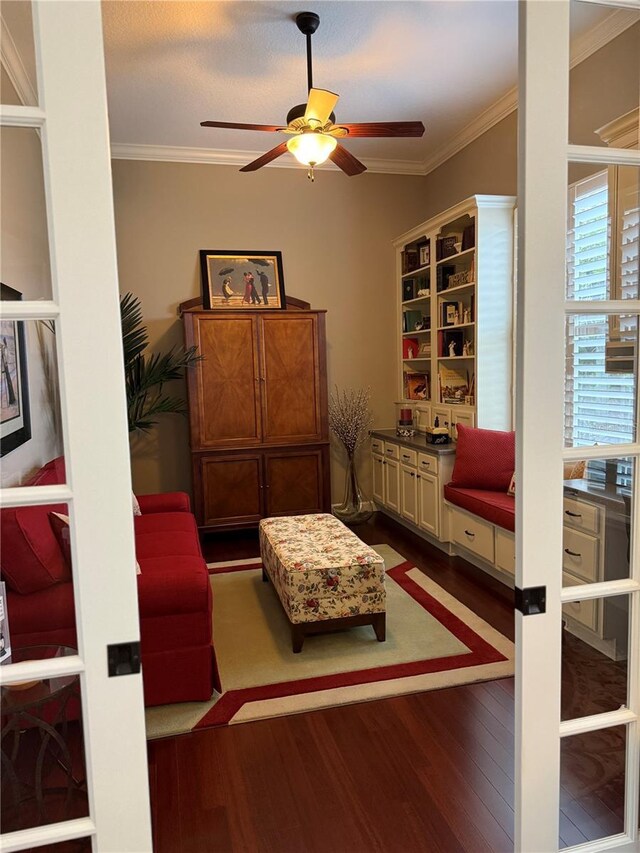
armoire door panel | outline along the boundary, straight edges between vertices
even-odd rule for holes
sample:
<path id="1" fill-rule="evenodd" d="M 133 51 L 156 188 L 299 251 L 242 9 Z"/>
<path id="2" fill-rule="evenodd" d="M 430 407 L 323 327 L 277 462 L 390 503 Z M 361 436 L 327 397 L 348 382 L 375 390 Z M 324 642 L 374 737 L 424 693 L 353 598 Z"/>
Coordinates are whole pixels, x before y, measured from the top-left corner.
<path id="1" fill-rule="evenodd" d="M 196 433 L 198 444 L 193 449 L 221 446 L 243 446 L 261 443 L 260 378 L 257 336 L 257 319 L 253 317 L 209 317 L 197 318 L 195 340 L 204 359 L 197 365 L 199 389 L 196 416 L 199 425 Z"/>
<path id="2" fill-rule="evenodd" d="M 261 455 L 256 455 L 203 457 L 199 461 L 202 506 L 199 513 L 201 526 L 257 522 L 262 514 L 262 502 Z"/>
<path id="3" fill-rule="evenodd" d="M 321 394 L 318 347 L 318 317 L 306 315 L 295 317 L 261 317 L 261 343 L 263 367 L 262 400 L 263 440 L 267 443 L 305 441 L 317 441 L 322 439 Z"/>
<path id="4" fill-rule="evenodd" d="M 301 513 L 316 513 L 323 512 L 323 467 L 322 450 L 294 453 L 264 453 L 266 516 Z"/>

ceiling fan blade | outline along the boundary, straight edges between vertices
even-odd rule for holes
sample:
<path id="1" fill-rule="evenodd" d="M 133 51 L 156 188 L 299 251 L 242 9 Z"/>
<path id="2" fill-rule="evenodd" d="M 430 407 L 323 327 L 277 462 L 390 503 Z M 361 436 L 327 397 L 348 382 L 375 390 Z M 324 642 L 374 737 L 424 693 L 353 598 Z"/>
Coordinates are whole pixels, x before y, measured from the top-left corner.
<path id="1" fill-rule="evenodd" d="M 366 171 L 366 166 L 351 154 L 348 150 L 338 143 L 337 146 L 329 156 L 332 162 L 336 165 L 349 176 L 353 176 Z"/>
<path id="2" fill-rule="evenodd" d="M 250 163 L 244 166 L 239 170 L 242 172 L 248 172 L 257 170 L 266 165 L 287 151 L 287 145 L 286 141 L 281 143 L 277 146 Z"/>
<path id="3" fill-rule="evenodd" d="M 425 128 L 423 122 L 386 122 L 356 123 L 346 124 L 341 121 L 337 127 L 345 128 L 348 132 L 348 136 L 352 138 L 361 137 L 420 137 L 425 133 Z"/>
<path id="4" fill-rule="evenodd" d="M 239 123 L 230 122 L 204 121 L 199 124 L 204 127 L 214 127 L 221 128 L 240 129 L 257 131 L 276 132 L 283 129 L 282 126 Z"/>
<path id="5" fill-rule="evenodd" d="M 317 122 L 320 126 L 324 126 L 328 120 L 339 99 L 339 95 L 326 90 L 312 88 L 309 92 L 309 95 L 304 118 L 307 123 L 312 121 Z"/>

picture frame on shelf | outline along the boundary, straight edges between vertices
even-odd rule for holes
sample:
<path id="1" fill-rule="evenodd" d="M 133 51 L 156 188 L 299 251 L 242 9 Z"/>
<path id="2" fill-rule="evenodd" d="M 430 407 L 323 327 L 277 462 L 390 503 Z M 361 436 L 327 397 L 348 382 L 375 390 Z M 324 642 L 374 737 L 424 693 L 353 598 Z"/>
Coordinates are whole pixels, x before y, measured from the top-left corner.
<path id="1" fill-rule="evenodd" d="M 426 244 L 419 246 L 418 250 L 419 256 L 418 260 L 420 267 L 424 267 L 430 265 L 430 244 L 428 241 Z"/>
<path id="2" fill-rule="evenodd" d="M 460 307 L 457 301 L 447 301 L 442 303 L 442 319 L 441 326 L 452 326 L 456 325 L 460 322 L 459 318 L 460 314 Z M 457 315 L 458 319 L 456 322 L 456 316 Z"/>
<path id="3" fill-rule="evenodd" d="M 431 357 L 431 343 L 426 341 L 420 343 L 418 353 L 419 357 Z"/>
<path id="4" fill-rule="evenodd" d="M 222 250 L 200 249 L 200 258 L 202 285 L 203 308 L 210 310 L 244 310 L 248 309 L 271 310 L 286 309 L 286 301 L 281 251 L 262 251 Z"/>
<path id="5" fill-rule="evenodd" d="M 429 400 L 429 377 L 428 373 L 404 373 L 404 398 L 407 400 Z"/>
<path id="6" fill-rule="evenodd" d="M 5 456 L 31 439 L 31 423 L 28 372 L 26 348 L 25 321 L 0 320 L 0 457 Z M 22 293 L 3 283 L 0 283 L 0 301 L 22 301 Z"/>

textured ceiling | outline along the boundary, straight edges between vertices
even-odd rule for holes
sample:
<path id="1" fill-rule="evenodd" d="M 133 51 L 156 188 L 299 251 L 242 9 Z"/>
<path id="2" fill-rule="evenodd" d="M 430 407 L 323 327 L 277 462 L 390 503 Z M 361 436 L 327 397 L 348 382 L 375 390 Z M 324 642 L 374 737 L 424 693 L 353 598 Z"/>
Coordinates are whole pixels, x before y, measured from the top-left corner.
<path id="1" fill-rule="evenodd" d="M 114 143 L 264 152 L 276 143 L 271 134 L 203 128 L 198 123 L 206 119 L 261 123 L 284 123 L 289 108 L 306 100 L 305 40 L 294 25 L 295 14 L 308 8 L 319 13 L 322 22 L 313 40 L 315 85 L 341 94 L 336 114 L 339 121 L 422 120 L 427 128 L 423 139 L 348 140 L 347 145 L 358 157 L 423 163 L 437 152 L 517 83 L 517 0 L 424 0 L 419 1 L 316 0 L 312 3 L 263 0 L 179 0 L 103 0 L 103 12 L 111 136 Z M 29 43 L 29 3 L 18 0 L 2 0 L 2 14 L 20 52 L 28 76 L 34 79 L 33 45 Z M 572 2 L 572 41 L 612 14 L 610 8 Z"/>
<path id="2" fill-rule="evenodd" d="M 347 147 L 360 157 L 423 161 L 517 83 L 517 3 L 513 0 L 441 0 L 437 2 L 284 2 L 157 2 L 103 2 L 111 129 L 113 142 L 207 148 L 264 151 L 276 144 L 270 134 L 198 127 L 204 119 L 264 123 L 284 123 L 289 108 L 306 100 L 305 40 L 294 24 L 295 14 L 309 8 L 320 15 L 321 24 L 313 40 L 315 85 L 341 94 L 336 114 L 341 121 L 422 120 L 427 129 L 423 139 L 350 140 Z M 610 12 L 578 4 L 581 9 L 572 29 L 579 34 Z"/>

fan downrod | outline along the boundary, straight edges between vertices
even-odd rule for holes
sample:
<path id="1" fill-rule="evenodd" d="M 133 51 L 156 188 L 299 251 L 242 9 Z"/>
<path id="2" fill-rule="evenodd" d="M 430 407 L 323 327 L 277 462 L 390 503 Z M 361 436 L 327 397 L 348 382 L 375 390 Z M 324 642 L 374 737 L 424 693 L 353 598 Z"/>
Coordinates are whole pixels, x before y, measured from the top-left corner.
<path id="1" fill-rule="evenodd" d="M 303 34 L 309 36 L 315 33 L 320 23 L 320 18 L 315 12 L 301 12 L 296 16 L 295 21 L 298 28 Z"/>

